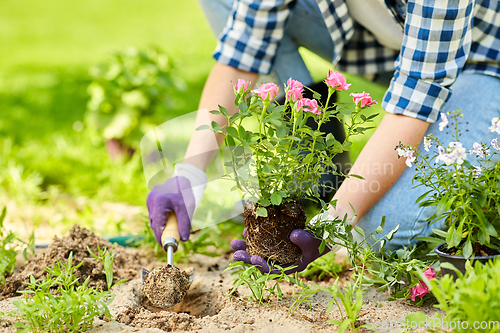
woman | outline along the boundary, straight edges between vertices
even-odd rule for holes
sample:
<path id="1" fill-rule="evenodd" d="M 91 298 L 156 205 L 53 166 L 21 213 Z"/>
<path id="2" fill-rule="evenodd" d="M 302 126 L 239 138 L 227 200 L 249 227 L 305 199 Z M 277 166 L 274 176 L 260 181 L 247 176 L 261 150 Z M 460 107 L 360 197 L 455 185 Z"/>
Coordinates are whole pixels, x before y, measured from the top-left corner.
<path id="1" fill-rule="evenodd" d="M 500 105 L 500 26 L 499 1 L 387 0 L 270 0 L 266 1 L 200 0 L 212 28 L 219 37 L 214 56 L 217 61 L 206 83 L 200 103 L 200 109 L 214 110 L 219 105 L 233 105 L 231 83 L 241 79 L 256 83 L 258 75 L 272 73 L 280 83 L 291 77 L 305 83 L 312 81 L 298 51 L 298 46 L 303 46 L 333 63 L 339 70 L 373 76 L 395 70 L 382 104 L 386 114 L 352 167 L 351 173 L 361 175 L 365 181 L 353 177 L 345 180 L 335 195 L 337 206 L 329 209 L 330 218 L 352 214 L 351 204 L 357 214 L 353 222 L 369 233 L 380 224 L 382 216 L 386 216 L 385 229 L 391 230 L 400 223 L 398 232 L 387 247 L 393 249 L 416 243 L 415 237 L 429 235 L 432 228 L 440 228 L 439 224 L 430 225 L 427 220 L 433 213 L 432 208 L 419 208 L 415 201 L 424 192 L 423 188 L 412 189 L 413 169 L 406 167 L 405 161 L 399 159 L 395 149 L 399 142 L 415 146 L 421 143 L 424 135 L 431 133 L 446 140 L 437 122 L 440 113 L 462 109 L 462 127 L 468 123 L 467 131 L 461 139 L 464 147 L 471 147 L 474 142 L 487 142 L 494 138 L 488 129 L 492 118 L 499 115 Z M 185 217 L 178 225 L 189 231 L 189 217 L 181 195 L 153 192 L 147 197 L 151 224 L 156 233 L 161 232 L 168 211 L 178 211 Z M 177 168 L 176 177 L 188 179 L 202 178 L 204 169 L 213 156 L 203 144 L 204 131 L 193 133 L 184 163 Z M 290 238 L 302 248 L 303 256 L 296 270 L 300 270 L 319 256 L 316 240 L 304 230 L 296 230 Z M 244 242 L 235 242 L 235 258 L 267 267 L 260 258 L 251 258 L 244 250 Z M 224 119 L 214 117 L 221 125 Z M 171 180 L 167 187 L 177 186 Z M 237 110 L 227 108 L 232 113 Z"/>

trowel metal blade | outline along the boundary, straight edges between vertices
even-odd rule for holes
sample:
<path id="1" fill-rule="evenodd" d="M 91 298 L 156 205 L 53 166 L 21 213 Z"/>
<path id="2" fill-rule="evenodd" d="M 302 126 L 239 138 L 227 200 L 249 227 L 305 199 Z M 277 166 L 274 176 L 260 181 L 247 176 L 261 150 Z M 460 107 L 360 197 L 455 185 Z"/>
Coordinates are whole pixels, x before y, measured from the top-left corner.
<path id="1" fill-rule="evenodd" d="M 146 278 L 149 273 L 150 275 L 150 271 L 146 270 L 148 269 L 142 268 L 141 273 L 141 282 L 144 283 Z"/>

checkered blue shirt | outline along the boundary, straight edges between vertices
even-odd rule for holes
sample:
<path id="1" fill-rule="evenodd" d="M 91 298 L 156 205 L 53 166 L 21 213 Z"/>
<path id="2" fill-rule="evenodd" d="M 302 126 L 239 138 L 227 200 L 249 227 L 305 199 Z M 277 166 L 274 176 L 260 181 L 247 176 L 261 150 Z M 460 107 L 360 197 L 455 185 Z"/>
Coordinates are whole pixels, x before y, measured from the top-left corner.
<path id="1" fill-rule="evenodd" d="M 380 46 L 370 32 L 354 22 L 350 17 L 344 0 L 316 0 L 335 46 L 334 64 L 339 70 L 357 74 L 378 73 L 395 69 L 394 76 L 384 98 L 383 107 L 387 112 L 405 115 L 435 123 L 441 109 L 451 95 L 450 86 L 461 72 L 481 73 L 500 77 L 500 0 L 384 0 L 404 29 L 404 38 L 400 52 Z M 296 0 L 241 0 L 235 2 L 225 29 L 220 36 L 214 55 L 218 62 L 243 70 L 261 74 L 270 74 L 278 45 L 284 34 L 284 26 Z M 407 2 L 406 13 L 397 12 L 390 3 Z"/>

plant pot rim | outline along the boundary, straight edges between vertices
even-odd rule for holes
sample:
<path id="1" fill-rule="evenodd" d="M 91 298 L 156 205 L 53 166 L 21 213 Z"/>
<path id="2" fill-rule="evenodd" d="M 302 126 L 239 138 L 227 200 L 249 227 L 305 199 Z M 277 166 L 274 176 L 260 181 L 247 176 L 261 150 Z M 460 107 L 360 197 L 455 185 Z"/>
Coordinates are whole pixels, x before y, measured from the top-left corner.
<path id="1" fill-rule="evenodd" d="M 434 252 L 438 255 L 444 257 L 454 259 L 458 258 L 466 260 L 466 258 L 463 256 L 451 255 L 444 252 L 440 250 L 440 246 L 441 247 L 447 243 L 445 242 L 439 244 L 434 248 Z M 493 259 L 499 256 L 500 256 L 500 254 L 496 254 L 498 255 L 482 256 L 475 256 L 468 259 L 467 260 L 486 260 Z"/>

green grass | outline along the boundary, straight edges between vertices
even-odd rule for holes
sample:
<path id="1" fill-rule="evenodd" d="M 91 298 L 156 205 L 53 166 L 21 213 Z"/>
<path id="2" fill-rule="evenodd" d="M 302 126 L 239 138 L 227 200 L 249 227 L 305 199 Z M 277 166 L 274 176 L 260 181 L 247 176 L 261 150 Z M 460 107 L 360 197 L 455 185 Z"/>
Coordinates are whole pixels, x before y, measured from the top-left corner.
<path id="1" fill-rule="evenodd" d="M 135 232 L 143 226 L 147 190 L 139 156 L 127 162 L 110 160 L 102 141 L 91 137 L 81 129 L 88 96 L 86 90 L 90 80 L 89 67 L 106 60 L 111 53 L 128 46 L 143 47 L 155 44 L 173 58 L 177 66 L 175 73 L 187 83 L 187 90 L 181 93 L 181 103 L 164 115 L 165 121 L 197 109 L 204 82 L 214 62 L 211 54 L 215 46 L 215 39 L 196 0 L 176 1 L 145 0 L 141 1 L 119 0 L 78 0 L 69 2 L 64 0 L 24 1 L 4 0 L 0 5 L 0 38 L 7 47 L 0 48 L 0 199 L 10 207 L 6 225 L 23 231 L 26 237 L 32 229 L 42 238 L 69 230 L 73 223 L 78 223 L 103 233 L 118 233 Z M 324 79 L 330 65 L 304 50 L 305 60 L 317 80 Z M 353 91 L 370 91 L 379 102 L 384 90 L 354 76 L 347 76 Z M 354 145 L 352 156 L 356 156 L 367 138 L 363 138 Z M 227 205 L 213 194 L 215 205 Z"/>

